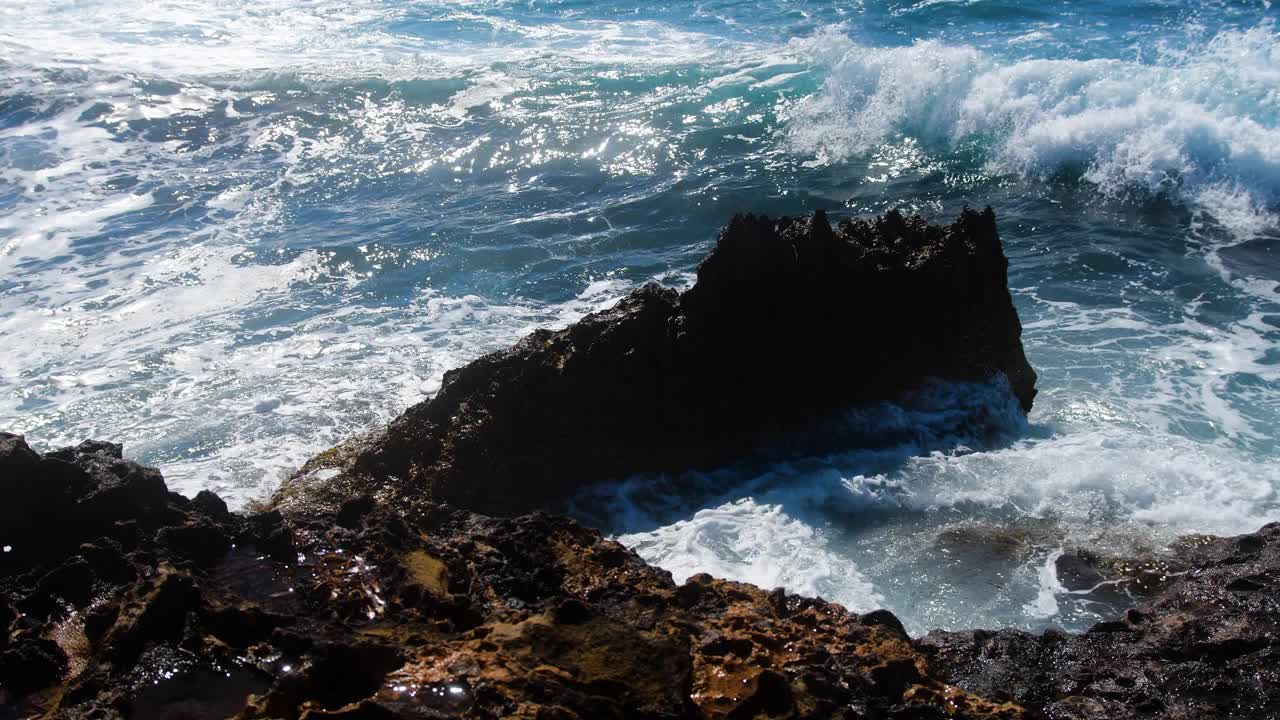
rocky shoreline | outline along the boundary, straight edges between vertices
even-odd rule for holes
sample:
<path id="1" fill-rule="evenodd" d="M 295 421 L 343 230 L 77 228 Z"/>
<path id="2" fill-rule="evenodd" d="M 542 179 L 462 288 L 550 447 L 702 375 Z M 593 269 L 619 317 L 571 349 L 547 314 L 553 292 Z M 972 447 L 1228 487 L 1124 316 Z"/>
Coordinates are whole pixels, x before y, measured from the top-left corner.
<path id="1" fill-rule="evenodd" d="M 969 211 L 946 229 L 894 214 L 831 228 L 823 216 L 800 220 L 736 217 L 686 293 L 649 287 L 561 332 L 545 331 L 450 374 L 442 391 L 381 430 L 319 455 L 285 483 L 269 507 L 234 513 L 209 491 L 190 499 L 168 491 L 160 472 L 123 459 L 122 446 L 98 441 L 40 455 L 19 436 L 0 433 L 0 719 L 324 718 L 911 718 L 1280 718 L 1280 523 L 1237 538 L 1188 538 L 1159 566 L 1074 554 L 1059 560 L 1059 574 L 1080 586 L 1127 581 L 1149 596 L 1134 608 L 1081 634 L 972 630 L 910 637 L 890 612 L 854 613 L 833 603 L 698 575 L 680 585 L 626 548 L 569 518 L 537 512 L 549 499 L 611 476 L 714 465 L 761 446 L 782 430 L 805 435 L 842 405 L 890 397 L 931 376 L 962 380 L 1004 376 L 1025 410 L 1034 398 L 1035 375 L 1024 358 L 993 214 Z"/>
<path id="2" fill-rule="evenodd" d="M 121 459 L 120 446 L 96 442 L 40 456 L 14 435 L 0 437 L 0 500 L 10 544 L 1 565 L 0 717 L 95 718 L 759 718 L 1274 718 L 1280 710 L 1280 523 L 1238 538 L 1203 539 L 1184 548 L 1188 569 L 1147 602 L 1080 635 L 1003 631 L 938 632 L 912 639 L 886 610 L 857 615 L 836 604 L 699 575 L 680 586 L 626 548 L 567 518 L 539 513 L 496 519 L 441 505 L 422 505 L 406 514 L 361 495 L 332 511 L 286 516 L 275 510 L 232 514 L 209 492 L 190 499 L 167 491 L 158 472 Z"/>

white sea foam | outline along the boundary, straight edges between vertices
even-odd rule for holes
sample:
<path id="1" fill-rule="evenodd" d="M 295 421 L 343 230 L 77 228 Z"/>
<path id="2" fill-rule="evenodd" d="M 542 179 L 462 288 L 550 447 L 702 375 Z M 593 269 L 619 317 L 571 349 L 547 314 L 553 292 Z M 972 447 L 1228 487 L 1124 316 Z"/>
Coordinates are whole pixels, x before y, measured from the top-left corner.
<path id="1" fill-rule="evenodd" d="M 376 0 L 332 1 L 273 0 L 267 3 L 238 0 L 211 5 L 191 0 L 160 0 L 156 2 L 90 0 L 70 10 L 59 2 L 0 7 L 0 52 L 38 66 L 79 68 L 87 64 L 109 70 L 154 73 L 171 79 L 269 72 L 301 72 L 314 77 L 375 77 L 383 79 L 451 77 L 466 69 L 481 69 L 500 63 L 548 61 L 553 68 L 563 59 L 578 63 L 665 65 L 722 59 L 724 49 L 734 45 L 725 39 L 650 20 L 617 21 L 583 18 L 521 23 L 495 15 L 491 6 L 480 12 L 447 5 L 386 3 Z M 389 28 L 407 18 L 440 28 L 421 36 L 397 32 Z M 464 39 L 467 26 L 487 26 L 489 30 Z"/>
<path id="2" fill-rule="evenodd" d="M 683 582 L 692 574 L 706 572 L 718 577 L 746 582 L 765 588 L 783 587 L 800 594 L 832 600 L 854 609 L 871 609 L 884 604 L 882 599 L 852 561 L 827 548 L 825 532 L 790 516 L 781 506 L 745 498 L 695 513 L 691 518 L 657 530 L 620 536 L 619 540 L 637 551 L 648 560 L 670 571 L 677 582 Z"/>
<path id="3" fill-rule="evenodd" d="M 1037 59 L 1006 61 L 974 48 L 929 40 L 902 47 L 866 47 L 853 44 L 838 27 L 792 45 L 829 72 L 822 90 L 787 110 L 788 138 L 794 149 L 824 164 L 862 156 L 878 146 L 908 136 L 933 144 L 956 145 L 975 138 L 991 144 L 988 172 L 1036 179 L 1076 175 L 1108 195 L 1122 197 L 1133 193 L 1166 194 L 1212 216 L 1240 236 L 1276 224 L 1280 197 L 1280 76 L 1280 36 L 1271 22 L 1244 31 L 1224 30 L 1199 50 L 1165 55 L 1153 64 L 1118 60 Z"/>
<path id="4" fill-rule="evenodd" d="M 1056 562 L 1065 552 L 1061 549 L 1057 549 L 1047 555 L 1038 573 L 1039 585 L 1035 600 L 1026 604 L 1025 609 L 1029 615 L 1036 618 L 1047 619 L 1056 616 L 1061 609 L 1057 599 L 1058 595 L 1066 592 L 1066 588 L 1062 586 L 1057 577 L 1056 568 Z"/>
<path id="5" fill-rule="evenodd" d="M 1188 532 L 1231 534 L 1253 531 L 1280 513 L 1280 470 L 1264 457 L 1226 444 L 1206 443 L 1142 425 L 1140 420 L 1097 401 L 1045 399 L 1033 416 L 1038 426 L 1019 430 L 1020 415 L 1005 389 L 941 383 L 908 406 L 886 405 L 860 410 L 854 428 L 880 428 L 881 434 L 864 440 L 862 449 L 774 464 L 762 472 L 745 469 L 677 479 L 635 478 L 606 491 L 604 501 L 614 504 L 604 513 L 622 528 L 619 539 L 680 579 L 698 571 L 762 584 L 781 583 L 795 592 L 838 599 L 860 609 L 879 603 L 903 614 L 913 632 L 987 622 L 1034 628 L 1061 622 L 1083 627 L 1106 612 L 1072 604 L 1070 617 L 1059 616 L 1061 590 L 1053 573 L 1054 551 L 1064 545 L 1103 546 L 1120 553 L 1158 546 Z M 1012 529 L 996 533 L 992 552 L 973 567 L 945 537 L 945 530 L 962 521 Z M 973 431 L 998 418 L 1007 418 L 1006 430 L 1026 437 L 1008 445 Z M 679 520 L 681 504 L 710 508 Z M 581 507 L 598 508 L 602 498 L 591 495 Z M 1025 546 L 1001 538 L 1027 537 Z M 1021 537 L 1018 528 L 1035 530 Z"/>
<path id="6" fill-rule="evenodd" d="M 1006 59 L 967 45 L 927 40 L 904 47 L 860 47 L 838 26 L 785 44 L 727 39 L 654 21 L 624 22 L 563 16 L 537 23 L 498 17 L 489 2 L 413 5 L 433 22 L 486 29 L 470 37 L 409 37 L 390 30 L 410 6 L 375 2 L 94 2 L 0 6 L 0 88 L 35 102 L 32 117 L 0 131 L 0 319 L 0 380 L 0 425 L 50 447 L 96 437 L 125 440 L 128 452 L 160 465 L 172 487 L 188 494 L 210 487 L 236 504 L 262 494 L 316 450 L 386 420 L 438 389 L 444 372 L 539 327 L 560 326 L 618 299 L 633 283 L 577 269 L 590 244 L 615 239 L 615 219 L 659 192 L 716 194 L 727 177 L 702 161 L 720 150 L 681 133 L 717 134 L 750 145 L 762 171 L 788 177 L 799 159 L 817 167 L 868 156 L 893 172 L 927 168 L 939 151 L 981 149 L 988 173 L 1031 181 L 1069 179 L 1119 199 L 1162 193 L 1196 212 L 1187 252 L 1215 266 L 1242 296 L 1244 309 L 1224 321 L 1210 301 L 1143 286 L 1106 307 L 1054 299 L 1033 286 L 1015 289 L 1043 390 L 1029 428 L 1002 389 L 942 385 L 909 403 L 851 413 L 843 427 L 857 450 L 680 480 L 679 488 L 642 478 L 618 486 L 610 515 L 621 538 L 680 577 L 703 571 L 867 607 L 884 604 L 904 614 L 912 628 L 1053 621 L 1061 590 L 1042 576 L 1059 542 L 1138 544 L 1192 531 L 1241 532 L 1277 517 L 1275 327 L 1276 283 L 1228 270 L 1227 246 L 1274 230 L 1280 186 L 1280 47 L 1273 24 L 1220 32 L 1208 44 L 1134 60 Z M 512 233 L 572 270 L 568 302 L 548 303 L 437 286 L 430 277 L 436 247 L 348 246 L 351 229 L 298 215 L 348 201 L 374 220 L 422 219 L 412 233 L 435 232 L 435 207 L 421 207 L 426 181 L 380 208 L 379 183 L 424 179 L 458 186 L 450 201 L 490 192 L 484 203 L 444 209 L 469 229 Z M 936 539 L 945 527 L 968 522 L 1032 523 L 1049 534 L 1003 574 L 946 573 Z M 540 197 L 569 159 L 602 176 L 646 178 L 616 195 Z M 388 300 L 376 282 L 397 260 L 422 271 L 411 293 Z M 652 91 L 575 96 L 581 80 L 624 85 L 647 72 L 662 80 Z M 571 229 L 545 244 L 535 233 L 557 223 Z M 683 120 L 675 130 L 654 119 L 675 106 Z M 693 275 L 678 268 L 660 279 L 687 287 Z M 937 567 L 903 565 L 906 558 L 933 558 Z M 1033 48 L 1043 37 L 1020 35 L 1016 47 Z M 408 83 L 382 97 L 386 82 Z"/>
<path id="7" fill-rule="evenodd" d="M 404 309 L 335 309 L 306 318 L 289 329 L 247 333 L 239 327 L 236 310 L 278 304 L 291 289 L 327 269 L 320 253 L 308 252 L 281 266 L 236 265 L 232 249 L 215 252 L 201 245 L 156 264 L 162 267 L 137 277 L 133 286 L 83 300 L 80 305 L 108 303 L 92 312 L 22 311 L 0 319 L 0 333 L 26 341 L 6 351 L 6 382 L 23 389 L 0 404 L 0 417 L 12 431 L 29 433 L 43 448 L 74 443 L 85 437 L 127 438 L 130 453 L 160 463 L 172 488 L 190 494 L 204 488 L 215 489 L 236 505 L 271 489 L 279 477 L 325 446 L 389 418 L 438 389 L 444 372 L 479 354 L 504 347 L 537 326 L 562 326 L 591 311 L 608 306 L 630 287 L 627 283 L 605 280 L 590 284 L 578 298 L 562 305 L 494 304 L 475 296 L 451 297 L 428 290 L 419 301 Z M 49 366 L 59 370 L 41 379 L 24 379 L 16 370 L 35 371 Z"/>
<path id="8" fill-rule="evenodd" d="M 0 58 L 6 68 L 5 93 L 34 101 L 32 117 L 0 131 L 0 191 L 14 189 L 0 213 L 0 274 L 13 283 L 0 298 L 0 333 L 24 340 L 6 345 L 0 356 L 0 422 L 49 448 L 91 436 L 126 439 L 129 452 L 161 465 L 173 487 L 190 493 L 207 486 L 237 502 L 271 489 L 279 475 L 327 444 L 377 424 L 438 389 L 444 371 L 510 343 L 535 327 L 560 326 L 618 299 L 631 285 L 617 278 L 584 278 L 581 296 L 561 304 L 449 294 L 426 287 L 407 305 L 345 306 L 396 248 L 361 248 L 360 270 L 326 250 L 278 253 L 260 240 L 291 225 L 290 213 L 338 187 L 446 167 L 469 168 L 488 138 L 440 132 L 526 88 L 530 81 L 494 66 L 526 61 L 559 74 L 564 63 L 667 65 L 709 56 L 721 41 L 656 23 L 578 22 L 513 26 L 528 42 L 408 38 L 383 31 L 402 11 L 382 3 L 204 4 L 167 0 L 157 3 L 86 3 L 72 9 L 55 4 L 0 9 Z M 321 99 L 306 109 L 325 115 L 319 124 L 298 123 L 294 115 L 259 110 L 309 82 L 313 88 L 368 77 L 384 81 L 426 77 L 449 79 L 427 103 L 353 101 L 331 112 Z M 510 161 L 534 166 L 565 155 L 536 136 Z M 611 233 L 608 201 L 565 215 L 601 218 L 602 237 Z M 250 330 L 257 317 L 296 312 L 290 326 Z M 293 299 L 298 292 L 318 292 L 326 298 L 315 306 Z M 627 131 L 639 135 L 653 131 L 633 122 Z M 205 132 L 189 141 L 184 127 Z"/>
<path id="9" fill-rule="evenodd" d="M 163 0 L 159 2 L 125 2 L 93 1 L 80 4 L 72 13 L 62 3 L 38 3 L 0 8 L 0 22 L 6 29 L 0 48 L 42 61 L 42 65 L 95 63 L 118 69 L 165 71 L 197 70 L 202 73 L 234 70 L 276 68 L 292 64 L 302 52 L 327 55 L 327 62 L 357 62 L 395 51 L 394 37 L 369 26 L 388 14 L 382 3 L 372 2 L 308 2 L 276 1 L 268 3 L 231 2 L 214 5 L 188 0 Z"/>
<path id="10" fill-rule="evenodd" d="M 979 505 L 1053 520 L 1082 541 L 1111 528 L 1123 531 L 1125 523 L 1133 523 L 1134 531 L 1170 538 L 1179 533 L 1200 532 L 1231 534 L 1254 530 L 1274 517 L 1280 506 L 1280 470 L 1245 453 L 1162 434 L 1157 441 L 1149 431 L 1111 427 L 1091 431 L 1077 430 L 1049 439 L 1020 442 L 1010 448 L 959 455 L 937 453 L 908 460 L 898 471 L 883 475 L 853 477 L 849 482 L 856 487 L 868 482 L 898 481 L 905 491 L 895 499 L 906 509 L 923 513 Z"/>
<path id="11" fill-rule="evenodd" d="M 1222 445 L 1247 448 L 1266 453 L 1274 447 L 1277 409 L 1267 389 L 1280 384 L 1280 366 L 1270 359 L 1275 347 L 1276 329 L 1263 319 L 1280 309 L 1269 289 L 1274 283 L 1235 281 L 1232 286 L 1247 291 L 1240 296 L 1239 319 L 1226 321 L 1209 313 L 1200 302 L 1179 303 L 1167 297 L 1160 316 L 1153 317 L 1133 304 L 1091 306 L 1073 302 L 1044 300 L 1036 289 L 1025 292 L 1028 302 L 1022 312 L 1027 347 L 1044 360 L 1039 363 L 1049 380 L 1038 404 L 1054 406 L 1053 415 L 1084 430 L 1099 422 L 1128 428 L 1140 427 Z M 1171 317 L 1167 310 L 1180 307 L 1181 311 Z"/>

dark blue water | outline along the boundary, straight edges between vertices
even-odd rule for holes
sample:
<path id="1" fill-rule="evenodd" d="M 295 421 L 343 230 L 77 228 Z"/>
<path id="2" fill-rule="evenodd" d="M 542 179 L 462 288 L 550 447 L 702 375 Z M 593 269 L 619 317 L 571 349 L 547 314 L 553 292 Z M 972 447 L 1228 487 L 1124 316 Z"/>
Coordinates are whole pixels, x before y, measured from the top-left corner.
<path id="1" fill-rule="evenodd" d="M 1190 531 L 1237 532 L 1280 518 L 1280 294 L 1280 11 L 1263 2 L 722 2 L 647 4 L 580 2 L 99 2 L 0 6 L 0 424 L 47 448 L 91 437 L 118 440 L 188 494 L 209 487 L 237 502 L 262 495 L 313 451 L 385 421 L 438 387 L 442 372 L 539 327 L 563 325 L 651 279 L 682 285 L 732 212 L 867 214 L 898 207 L 946 222 L 965 204 L 996 207 L 1029 356 L 1043 377 L 1036 409 L 1024 424 L 996 388 L 946 388 L 869 416 L 868 426 L 893 428 L 893 442 L 775 467 L 726 470 L 694 497 L 624 491 L 606 522 L 648 557 L 681 575 L 701 569 L 901 613 L 913 629 L 971 624 L 1076 627 L 1107 611 L 1060 591 L 1042 569 L 1055 550 L 1078 543 L 1130 552 Z M 993 528 L 1019 538 L 1009 557 L 975 559 L 957 551 L 955 537 L 988 537 Z M 948 408 L 1004 419 L 999 439 L 971 436 Z"/>

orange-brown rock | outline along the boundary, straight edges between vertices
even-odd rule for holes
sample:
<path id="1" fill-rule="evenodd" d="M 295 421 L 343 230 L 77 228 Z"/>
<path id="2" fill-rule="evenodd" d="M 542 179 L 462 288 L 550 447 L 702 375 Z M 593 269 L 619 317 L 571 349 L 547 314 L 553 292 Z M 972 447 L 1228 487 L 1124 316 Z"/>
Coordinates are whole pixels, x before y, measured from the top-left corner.
<path id="1" fill-rule="evenodd" d="M 1081 635 L 973 631 L 909 638 L 893 615 L 883 610 L 859 615 L 832 603 L 698 575 L 681 585 L 622 546 L 567 518 L 542 513 L 500 520 L 441 506 L 421 505 L 409 512 L 358 497 L 335 512 L 298 515 L 227 513 L 220 503 L 146 493 L 106 504 L 91 500 L 126 479 L 153 476 L 98 445 L 41 457 L 12 435 L 0 460 L 0 501 L 25 494 L 12 485 L 45 482 L 45 462 L 67 490 L 67 506 L 92 502 L 92 522 L 79 529 L 48 525 L 43 534 L 84 533 L 76 547 L 53 554 L 12 546 L 0 576 L 0 717 L 81 720 L 120 718 L 359 719 L 486 718 L 875 718 L 879 719 L 1044 718 L 1129 719 L 1215 717 L 1267 720 L 1280 716 L 1280 593 L 1280 524 L 1240 538 L 1199 539 L 1179 546 L 1186 571 L 1140 606 Z M 28 542 L 44 539 L 38 527 L 26 528 Z M 153 527 L 140 530 L 140 512 Z"/>
<path id="2" fill-rule="evenodd" d="M 410 514 L 359 498 L 335 512 L 304 516 L 232 514 L 207 498 L 199 504 L 172 495 L 154 532 L 125 531 L 138 509 L 124 503 L 103 512 L 96 527 L 116 528 L 57 559 L 34 553 L 0 577 L 8 616 L 1 706 L 17 717 L 88 718 L 469 718 L 1020 718 L 1021 707 L 987 701 L 940 679 L 892 616 L 884 611 L 861 616 L 831 603 L 697 575 L 682 586 L 620 545 L 567 518 L 541 514 L 499 520 L 441 506 L 420 506 Z M 139 476 L 144 470 L 108 462 L 95 452 L 70 452 L 56 465 L 87 498 L 114 482 L 110 466 Z M 213 560 L 178 529 L 210 526 L 235 544 Z M 40 482 L 41 458 L 10 436 L 26 465 L 5 483 Z M 42 578 L 83 564 L 86 587 L 67 592 Z M 291 547 L 293 556 L 274 558 L 260 546 Z M 107 547 L 116 567 L 100 559 Z"/>

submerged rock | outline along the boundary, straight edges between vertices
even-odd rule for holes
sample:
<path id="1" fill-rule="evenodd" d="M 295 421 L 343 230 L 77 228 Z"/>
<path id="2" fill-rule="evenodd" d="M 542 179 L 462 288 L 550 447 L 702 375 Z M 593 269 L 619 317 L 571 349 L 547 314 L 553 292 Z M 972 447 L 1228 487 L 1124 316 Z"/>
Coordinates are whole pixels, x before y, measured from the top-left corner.
<path id="1" fill-rule="evenodd" d="M 1010 523 L 994 523 L 978 521 L 967 521 L 951 524 L 942 529 L 935 538 L 934 550 L 961 558 L 966 563 L 989 563 L 1011 560 L 1023 561 L 1036 550 L 1056 544 L 1061 540 L 1062 530 L 1050 523 L 1033 519 Z"/>
<path id="2" fill-rule="evenodd" d="M 1184 543 L 1160 552 L 1150 549 L 1140 549 L 1124 555 L 1115 555 L 1088 548 L 1073 548 L 1059 556 L 1054 563 L 1058 581 L 1071 592 L 1121 595 L 1132 597 L 1150 596 L 1174 582 L 1194 561 L 1195 554 Z"/>
<path id="3" fill-rule="evenodd" d="M 698 267 L 696 285 L 683 293 L 648 284 L 605 311 L 589 315 L 563 331 L 538 330 L 508 350 L 488 355 L 447 374 L 439 394 L 407 410 L 385 429 L 320 454 L 285 484 L 275 501 L 280 509 L 332 508 L 351 497 L 370 493 L 391 502 L 443 502 L 489 514 L 511 514 L 544 507 L 590 482 L 639 473 L 704 468 L 734 462 L 777 439 L 780 432 L 816 427 L 850 404 L 891 399 L 931 378 L 971 380 L 1004 376 L 1025 412 L 1032 406 L 1036 376 L 1022 352 L 1020 324 L 1007 288 L 1007 265 L 991 210 L 965 210 L 954 224 L 943 228 L 893 212 L 874 220 L 846 220 L 833 230 L 823 213 L 804 219 L 737 216 L 724 228 L 712 253 Z"/>

